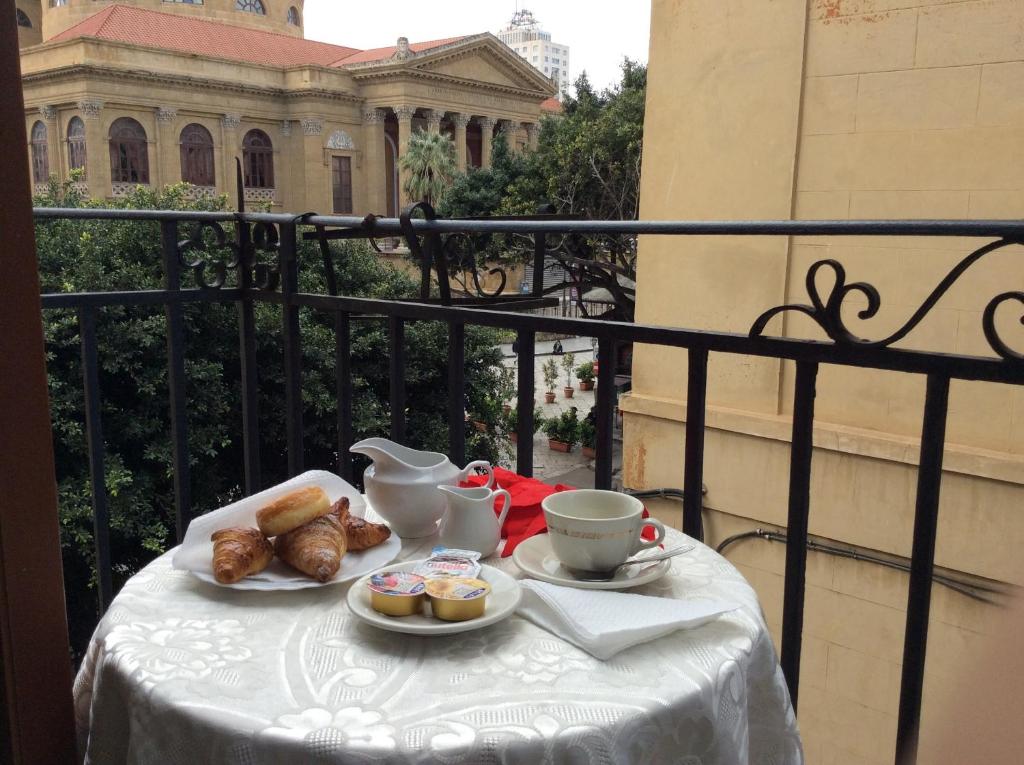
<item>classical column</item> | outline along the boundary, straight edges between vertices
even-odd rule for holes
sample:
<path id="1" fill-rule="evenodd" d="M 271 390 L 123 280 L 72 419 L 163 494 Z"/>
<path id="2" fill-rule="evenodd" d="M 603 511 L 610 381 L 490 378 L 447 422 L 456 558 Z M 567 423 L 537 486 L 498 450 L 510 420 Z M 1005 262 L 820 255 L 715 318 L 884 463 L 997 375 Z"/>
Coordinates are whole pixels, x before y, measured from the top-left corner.
<path id="1" fill-rule="evenodd" d="M 492 167 L 492 150 L 494 129 L 497 121 L 489 117 L 483 117 L 478 120 L 481 127 L 481 167 L 486 169 Z"/>
<path id="2" fill-rule="evenodd" d="M 160 105 L 155 111 L 157 127 L 156 146 L 157 161 L 155 165 L 156 173 L 153 179 L 153 186 L 157 188 L 181 181 L 180 153 L 178 137 L 175 131 L 175 123 L 177 116 L 177 108 Z"/>
<path id="3" fill-rule="evenodd" d="M 303 184 L 300 182 L 304 174 L 296 168 L 297 158 L 301 153 L 293 126 L 293 121 L 285 119 L 280 121 L 280 140 L 275 141 L 275 163 L 274 170 L 277 201 L 285 210 L 298 209 L 302 206 L 301 202 L 304 198 Z"/>
<path id="4" fill-rule="evenodd" d="M 416 108 L 405 105 L 393 108 L 398 120 L 399 129 L 398 158 L 400 163 L 407 151 L 412 129 L 412 119 Z M 399 164 L 399 179 L 400 187 L 399 192 L 400 206 L 404 207 L 410 200 L 405 190 L 408 174 Z"/>
<path id="5" fill-rule="evenodd" d="M 384 150 L 385 146 L 385 112 L 378 108 L 365 109 L 362 115 L 363 128 L 364 160 L 362 164 L 362 170 L 365 193 L 366 212 L 384 215 L 387 211 L 386 190 L 386 162 Z"/>
<path id="6" fill-rule="evenodd" d="M 515 136 L 513 124 L 510 120 L 500 118 L 497 122 L 497 134 L 503 137 L 510 154 L 514 154 L 516 150 L 515 141 Z"/>
<path id="7" fill-rule="evenodd" d="M 540 128 L 537 123 L 527 123 L 526 128 L 528 145 L 529 151 L 536 151 L 539 146 L 539 138 Z"/>
<path id="8" fill-rule="evenodd" d="M 323 128 L 323 120 L 317 117 L 309 117 L 299 120 L 303 133 L 303 147 L 302 151 L 305 174 L 305 200 L 301 207 L 305 210 L 321 212 L 326 214 L 332 211 L 332 204 L 329 196 L 330 190 L 329 176 L 324 165 Z"/>
<path id="9" fill-rule="evenodd" d="M 104 102 L 97 100 L 82 100 L 77 105 L 85 125 L 86 139 L 86 178 L 90 197 L 104 200 L 112 195 L 108 136 L 103 128 L 101 117 Z"/>
<path id="10" fill-rule="evenodd" d="M 238 131 L 240 124 L 240 116 L 236 114 L 224 114 L 221 121 L 221 138 L 223 166 L 220 188 L 228 197 L 229 206 L 237 209 L 237 202 L 239 190 L 236 180 L 236 158 L 242 159 L 242 155 Z"/>
<path id="11" fill-rule="evenodd" d="M 440 133 L 440 127 L 443 116 L 443 112 L 439 110 L 427 110 L 426 117 L 429 132 L 436 134 Z"/>
<path id="12" fill-rule="evenodd" d="M 467 157 L 468 153 L 467 134 L 467 127 L 470 120 L 469 116 L 462 114 L 454 114 L 452 119 L 455 127 L 454 137 L 456 166 L 459 173 L 465 173 L 467 168 Z"/>
<path id="13" fill-rule="evenodd" d="M 63 181 L 66 175 L 64 168 L 65 164 L 62 159 L 60 134 L 57 119 L 57 109 L 52 106 L 47 105 L 40 107 L 39 112 L 46 126 L 47 132 L 47 146 L 49 169 L 50 175 L 56 176 L 58 182 Z"/>

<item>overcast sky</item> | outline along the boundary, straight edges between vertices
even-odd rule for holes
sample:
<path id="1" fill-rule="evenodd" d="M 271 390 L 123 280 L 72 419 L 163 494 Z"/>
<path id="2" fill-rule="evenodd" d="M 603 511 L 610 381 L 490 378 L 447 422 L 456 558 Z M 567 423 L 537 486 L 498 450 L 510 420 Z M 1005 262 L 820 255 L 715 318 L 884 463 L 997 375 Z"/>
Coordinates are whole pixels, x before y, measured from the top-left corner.
<path id="1" fill-rule="evenodd" d="M 574 80 L 584 68 L 597 88 L 602 88 L 617 80 L 620 62 L 624 56 L 646 63 L 648 57 L 650 10 L 649 0 L 527 0 L 518 4 L 513 0 L 373 0 L 353 3 L 348 0 L 305 0 L 305 32 L 306 38 L 364 49 L 394 45 L 398 37 L 405 36 L 415 42 L 496 30 L 508 22 L 517 7 L 530 9 L 556 42 L 569 45 L 571 64 L 570 79 Z"/>

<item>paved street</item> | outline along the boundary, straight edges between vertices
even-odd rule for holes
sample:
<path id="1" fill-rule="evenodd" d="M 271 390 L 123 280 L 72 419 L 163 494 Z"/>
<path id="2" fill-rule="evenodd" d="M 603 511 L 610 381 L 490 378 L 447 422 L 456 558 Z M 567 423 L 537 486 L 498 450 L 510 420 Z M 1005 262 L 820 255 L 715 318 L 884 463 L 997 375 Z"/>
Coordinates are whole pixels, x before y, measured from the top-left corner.
<path id="1" fill-rule="evenodd" d="M 574 446 L 572 452 L 566 454 L 550 450 L 547 437 L 542 430 L 534 436 L 534 476 L 549 483 L 560 482 L 584 488 L 593 486 L 594 476 L 593 461 L 583 456 L 579 445 Z M 562 389 L 565 383 L 564 372 L 559 365 L 560 378 L 557 385 L 555 402 L 549 405 L 544 402 L 545 386 L 542 367 L 551 357 L 560 362 L 562 356 L 552 355 L 553 341 L 536 343 L 535 378 L 536 399 L 545 419 L 555 417 L 575 405 L 579 419 L 584 419 L 596 401 L 594 391 L 585 392 L 578 389 L 578 381 L 572 372 L 572 384 L 576 389 L 572 399 L 565 398 Z M 575 354 L 574 366 L 594 359 L 594 352 L 590 338 L 568 338 L 560 341 L 564 352 Z M 621 437 L 617 431 L 613 459 L 613 481 L 617 480 L 621 470 Z M 505 364 L 514 369 L 518 366 L 510 344 L 501 346 Z M 503 456 L 503 464 L 515 470 L 515 445 L 509 444 L 509 454 Z"/>

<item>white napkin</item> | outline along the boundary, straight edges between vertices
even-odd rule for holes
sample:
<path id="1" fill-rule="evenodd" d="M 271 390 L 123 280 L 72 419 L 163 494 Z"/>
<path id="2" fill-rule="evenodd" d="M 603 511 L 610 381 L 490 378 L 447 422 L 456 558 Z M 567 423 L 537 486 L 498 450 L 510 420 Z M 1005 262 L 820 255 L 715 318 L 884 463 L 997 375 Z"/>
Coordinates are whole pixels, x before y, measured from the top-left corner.
<path id="1" fill-rule="evenodd" d="M 629 647 L 658 638 L 682 628 L 696 627 L 737 608 L 736 604 L 712 600 L 689 601 L 610 591 L 577 589 L 528 579 L 519 582 L 524 592 L 517 612 L 534 623 L 581 648 L 597 658 L 604 660 Z"/>

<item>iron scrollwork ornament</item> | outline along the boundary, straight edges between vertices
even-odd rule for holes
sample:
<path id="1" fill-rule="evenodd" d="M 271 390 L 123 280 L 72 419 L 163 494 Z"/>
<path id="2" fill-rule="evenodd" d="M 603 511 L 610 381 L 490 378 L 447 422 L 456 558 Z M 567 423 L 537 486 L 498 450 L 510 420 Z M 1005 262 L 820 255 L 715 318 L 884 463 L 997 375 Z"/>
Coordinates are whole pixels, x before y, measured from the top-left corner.
<path id="1" fill-rule="evenodd" d="M 752 326 L 749 334 L 753 338 L 763 337 L 768 322 L 777 315 L 791 311 L 805 314 L 817 323 L 835 344 L 871 348 L 888 347 L 907 336 L 924 318 L 950 288 L 968 268 L 987 254 L 1012 245 L 1024 245 L 1024 240 L 1003 238 L 985 245 L 975 250 L 952 269 L 908 320 L 899 329 L 882 339 L 872 340 L 858 336 L 847 327 L 842 317 L 842 304 L 851 293 L 859 293 L 866 298 L 867 305 L 857 313 L 858 319 L 865 320 L 875 317 L 881 305 L 881 296 L 874 286 L 865 282 L 846 282 L 846 273 L 842 264 L 832 258 L 815 262 L 808 270 L 805 281 L 811 304 L 787 304 L 772 308 L 760 315 Z M 1024 361 L 1024 354 L 1013 350 L 1000 336 L 995 326 L 995 313 L 1002 304 L 1015 301 L 1024 306 L 1024 291 L 1010 291 L 999 294 L 987 304 L 982 317 L 983 332 L 991 348 L 1001 357 L 1008 360 Z M 816 282 L 817 275 L 825 267 L 833 272 L 835 280 L 827 299 L 822 300 Z M 1024 314 L 1020 321 L 1024 325 Z"/>
<path id="2" fill-rule="evenodd" d="M 278 266 L 257 262 L 257 252 L 276 252 L 279 248 L 279 239 L 276 227 L 272 224 L 256 223 L 249 234 L 248 223 L 240 219 L 236 225 L 240 228 L 237 241 L 230 238 L 221 224 L 214 221 L 201 221 L 195 223 L 189 238 L 178 242 L 178 262 L 184 268 L 190 269 L 198 287 L 205 289 L 222 289 L 227 283 L 229 273 L 239 274 L 242 267 L 251 274 L 251 284 L 255 289 L 273 291 L 279 282 Z M 212 251 L 227 251 L 227 259 L 215 259 L 208 254 Z M 212 233 L 213 241 L 209 242 L 206 237 L 207 233 Z M 242 285 L 242 280 L 236 277 L 238 285 Z"/>

